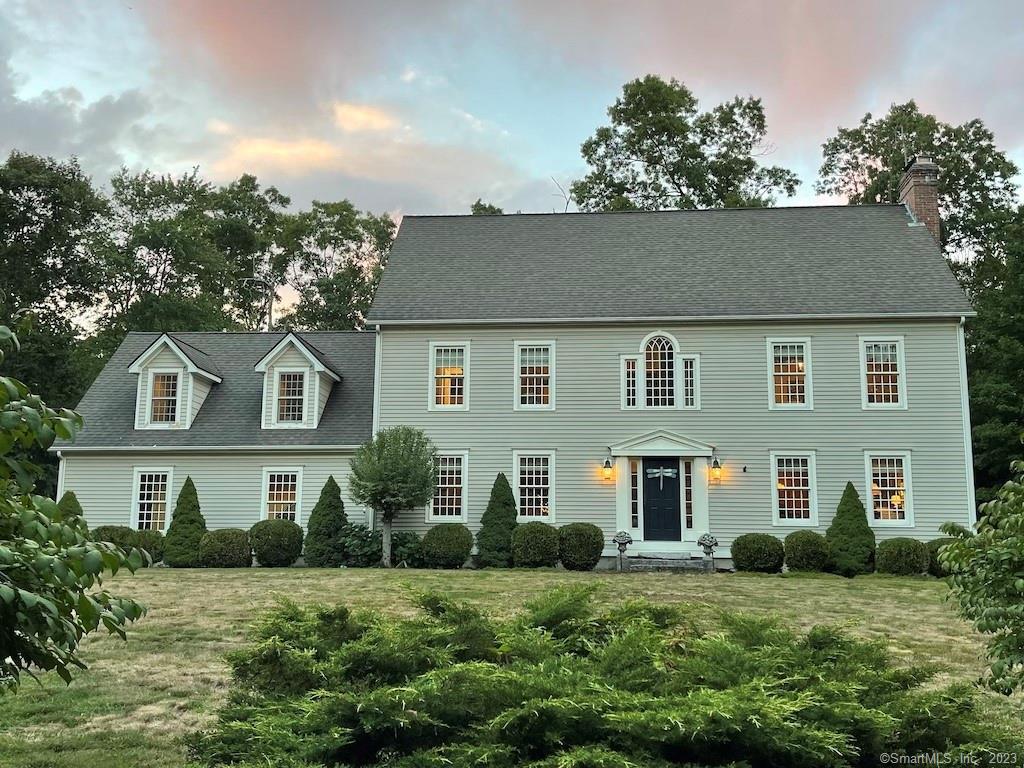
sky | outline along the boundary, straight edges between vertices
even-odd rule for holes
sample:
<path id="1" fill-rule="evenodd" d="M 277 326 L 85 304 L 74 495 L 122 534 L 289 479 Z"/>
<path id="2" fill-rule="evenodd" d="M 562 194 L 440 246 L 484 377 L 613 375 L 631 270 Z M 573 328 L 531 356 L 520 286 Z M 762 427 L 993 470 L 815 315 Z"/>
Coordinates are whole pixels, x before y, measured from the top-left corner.
<path id="1" fill-rule="evenodd" d="M 857 2 L 814 1 L 508 0 L 499 3 L 398 0 L 383 2 L 219 0 L 90 0 L 86 2 L 0 0 L 0 158 L 13 149 L 65 158 L 74 155 L 99 185 L 120 167 L 177 174 L 198 166 L 205 178 L 224 183 L 247 171 L 289 195 L 297 208 L 319 200 L 351 199 L 359 209 L 396 214 L 465 213 L 478 196 L 511 212 L 563 210 L 560 188 L 586 173 L 578 147 L 601 124 L 625 81 L 651 73 L 685 82 L 706 110 L 736 95 L 761 97 L 766 109 L 772 164 L 787 166 L 802 178 L 800 192 L 778 204 L 831 202 L 813 192 L 823 142 L 837 130 L 912 98 L 925 110 L 952 124 L 980 117 L 1017 164 L 1024 168 L 1024 0 Z"/>

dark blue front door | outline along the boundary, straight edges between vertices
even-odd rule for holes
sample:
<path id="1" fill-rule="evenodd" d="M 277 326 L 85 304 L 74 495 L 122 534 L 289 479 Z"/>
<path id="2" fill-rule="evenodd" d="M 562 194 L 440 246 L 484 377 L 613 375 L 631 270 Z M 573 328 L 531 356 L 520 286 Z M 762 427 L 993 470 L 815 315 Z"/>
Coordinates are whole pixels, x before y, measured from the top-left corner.
<path id="1" fill-rule="evenodd" d="M 644 541 L 681 541 L 682 526 L 680 497 L 679 458 L 644 458 L 643 469 Z"/>

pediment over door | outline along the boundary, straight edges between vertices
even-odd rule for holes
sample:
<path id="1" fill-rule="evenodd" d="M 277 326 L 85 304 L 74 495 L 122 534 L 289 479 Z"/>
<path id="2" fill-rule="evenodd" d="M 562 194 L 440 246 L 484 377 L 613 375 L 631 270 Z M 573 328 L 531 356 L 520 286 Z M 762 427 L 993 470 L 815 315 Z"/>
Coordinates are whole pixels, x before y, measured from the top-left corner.
<path id="1" fill-rule="evenodd" d="M 712 446 L 676 433 L 665 430 L 655 430 L 610 446 L 610 451 L 613 456 L 700 456 L 711 457 L 714 450 Z"/>

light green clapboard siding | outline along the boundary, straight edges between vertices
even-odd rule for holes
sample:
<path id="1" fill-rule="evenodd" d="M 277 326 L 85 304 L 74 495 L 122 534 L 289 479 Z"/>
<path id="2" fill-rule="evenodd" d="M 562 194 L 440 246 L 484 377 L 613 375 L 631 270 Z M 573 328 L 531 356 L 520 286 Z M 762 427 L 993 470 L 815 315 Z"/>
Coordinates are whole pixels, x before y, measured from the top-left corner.
<path id="1" fill-rule="evenodd" d="M 149 399 L 149 371 L 153 369 L 176 370 L 179 374 L 179 386 L 183 387 L 181 401 L 183 409 L 194 408 L 195 404 L 190 393 L 190 378 L 180 358 L 165 345 L 161 350 L 148 361 L 142 372 L 138 376 L 138 395 L 136 403 L 136 423 L 145 423 L 148 417 Z M 178 423 L 172 426 L 161 428 L 182 429 L 186 427 L 187 413 L 183 412 L 179 417 Z"/>
<path id="2" fill-rule="evenodd" d="M 612 534 L 615 529 L 615 484 L 601 481 L 598 469 L 610 445 L 655 429 L 666 429 L 717 447 L 726 471 L 726 481 L 709 489 L 710 528 L 724 546 L 741 533 L 761 531 L 783 535 L 794 529 L 772 525 L 772 495 L 769 450 L 815 450 L 816 454 L 820 531 L 828 526 L 847 480 L 864 496 L 864 449 L 910 451 L 916 527 L 878 530 L 879 538 L 894 536 L 934 537 L 945 520 L 968 522 L 969 501 L 961 405 L 957 329 L 955 321 L 891 323 L 813 323 L 668 326 L 539 326 L 514 328 L 430 329 L 383 329 L 381 347 L 380 428 L 405 424 L 424 428 L 441 450 L 469 451 L 468 524 L 476 529 L 497 471 L 505 472 L 513 483 L 512 450 L 554 450 L 556 454 L 555 522 L 590 521 Z M 676 336 L 682 352 L 701 355 L 701 411 L 620 411 L 620 355 L 638 352 L 643 337 L 657 329 Z M 909 409 L 904 411 L 862 411 L 858 336 L 862 335 L 904 335 Z M 767 336 L 810 336 L 812 346 L 813 412 L 792 412 L 768 410 Z M 556 341 L 556 405 L 554 412 L 514 411 L 514 341 Z M 428 412 L 429 342 L 471 341 L 468 412 Z M 420 512 L 404 515 L 397 526 L 422 530 L 429 526 Z"/>
<path id="3" fill-rule="evenodd" d="M 264 424 L 272 423 L 275 398 L 275 388 L 277 384 L 277 371 L 281 368 L 304 368 L 306 393 L 305 408 L 303 424 L 304 428 L 313 428 L 316 419 L 314 408 L 319 407 L 319 403 L 313 403 L 314 374 L 306 357 L 293 346 L 289 344 L 273 361 L 268 367 L 264 381 Z"/>
<path id="4" fill-rule="evenodd" d="M 173 468 L 172 506 L 187 476 L 191 476 L 196 486 L 203 514 L 209 528 L 241 527 L 247 529 L 261 518 L 263 466 L 302 467 L 301 522 L 306 527 L 310 513 L 328 476 L 333 474 L 341 489 L 349 521 L 361 523 L 367 521 L 365 511 L 351 503 L 348 493 L 349 455 L 306 454 L 291 451 L 268 453 L 215 453 L 169 454 L 143 453 L 127 456 L 119 454 L 93 455 L 64 454 L 62 471 L 62 490 L 72 490 L 78 496 L 90 525 L 129 525 L 135 491 L 132 487 L 135 467 Z"/>

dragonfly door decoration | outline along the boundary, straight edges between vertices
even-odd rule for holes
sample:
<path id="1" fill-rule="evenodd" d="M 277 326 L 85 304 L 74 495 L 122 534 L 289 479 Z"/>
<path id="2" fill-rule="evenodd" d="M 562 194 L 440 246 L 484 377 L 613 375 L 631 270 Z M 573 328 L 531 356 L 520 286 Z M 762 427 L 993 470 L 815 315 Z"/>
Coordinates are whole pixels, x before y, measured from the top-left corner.
<path id="1" fill-rule="evenodd" d="M 664 479 L 667 477 L 670 478 L 676 478 L 678 475 L 678 470 L 674 468 L 664 467 L 646 470 L 646 476 L 649 478 L 659 478 L 659 490 L 663 490 Z"/>

